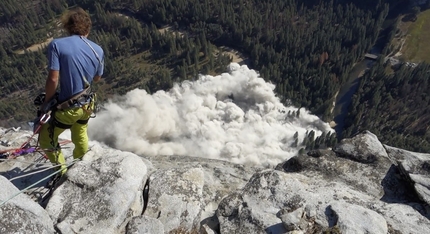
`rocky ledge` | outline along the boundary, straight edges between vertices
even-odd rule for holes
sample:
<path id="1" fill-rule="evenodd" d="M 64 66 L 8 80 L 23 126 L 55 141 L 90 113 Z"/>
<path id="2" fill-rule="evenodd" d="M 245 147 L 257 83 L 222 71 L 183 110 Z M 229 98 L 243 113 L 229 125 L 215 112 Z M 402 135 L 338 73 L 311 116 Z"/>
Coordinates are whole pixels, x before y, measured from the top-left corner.
<path id="1" fill-rule="evenodd" d="M 49 199 L 43 202 L 35 193 L 45 191 L 44 182 L 10 199 L 21 190 L 52 172 L 47 170 L 35 175 L 28 171 L 42 170 L 44 164 L 28 164 L 38 160 L 37 156 L 29 154 L 0 163 L 0 202 L 7 201 L 0 206 L 0 233 L 128 233 L 146 233 L 150 234 L 167 233 L 388 233 L 430 233 L 430 154 L 415 153 L 382 144 L 373 133 L 366 131 L 342 142 L 332 149 L 313 151 L 287 159 L 273 168 L 250 167 L 222 161 L 199 158 L 170 156 L 145 157 L 114 149 L 92 141 L 92 147 L 82 160 L 75 163 L 61 179 Z M 19 131 L 6 133 L 10 143 L 29 133 Z M 71 150 L 67 145 L 63 148 L 66 153 Z"/>

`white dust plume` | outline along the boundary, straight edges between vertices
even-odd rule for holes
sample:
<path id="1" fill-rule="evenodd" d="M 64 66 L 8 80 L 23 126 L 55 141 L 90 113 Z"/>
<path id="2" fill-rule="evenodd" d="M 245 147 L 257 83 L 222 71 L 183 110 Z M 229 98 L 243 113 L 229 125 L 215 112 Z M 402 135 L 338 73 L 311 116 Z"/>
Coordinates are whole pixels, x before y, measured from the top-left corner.
<path id="1" fill-rule="evenodd" d="M 124 95 L 109 101 L 98 114 L 96 118 L 91 120 L 89 126 L 90 139 L 103 142 L 117 149 L 133 152 L 140 155 L 154 156 L 159 155 L 175 155 L 192 156 L 225 160 L 236 163 L 262 165 L 275 165 L 297 154 L 299 147 L 291 147 L 295 141 L 294 134 L 298 132 L 299 144 L 303 139 L 308 131 L 314 130 L 316 137 L 327 131 L 333 131 L 329 125 L 302 108 L 298 117 L 289 117 L 288 112 L 298 111 L 298 108 L 291 106 L 285 107 L 274 93 L 275 86 L 264 81 L 257 72 L 246 67 L 233 63 L 229 67 L 229 72 L 216 76 L 204 75 L 195 81 L 185 81 L 179 84 L 175 84 L 170 91 L 158 91 L 150 96 L 145 90 L 137 89 L 133 90 Z"/>

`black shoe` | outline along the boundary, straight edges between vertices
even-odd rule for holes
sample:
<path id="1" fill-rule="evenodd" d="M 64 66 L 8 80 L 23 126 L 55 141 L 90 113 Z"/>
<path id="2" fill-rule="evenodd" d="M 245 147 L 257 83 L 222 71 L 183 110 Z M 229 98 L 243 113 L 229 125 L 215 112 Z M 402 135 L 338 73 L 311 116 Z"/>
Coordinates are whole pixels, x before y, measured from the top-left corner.
<path id="1" fill-rule="evenodd" d="M 60 173 L 59 174 L 55 174 L 48 183 L 47 186 L 48 190 L 49 188 L 50 190 L 55 189 L 56 184 L 59 182 L 62 176 Z"/>
<path id="2" fill-rule="evenodd" d="M 56 189 L 59 184 L 60 180 L 61 180 L 62 176 L 61 174 L 55 174 L 46 185 L 47 191 L 41 200 L 40 203 L 44 208 L 46 207 L 47 203 L 52 195 L 53 191 Z"/>

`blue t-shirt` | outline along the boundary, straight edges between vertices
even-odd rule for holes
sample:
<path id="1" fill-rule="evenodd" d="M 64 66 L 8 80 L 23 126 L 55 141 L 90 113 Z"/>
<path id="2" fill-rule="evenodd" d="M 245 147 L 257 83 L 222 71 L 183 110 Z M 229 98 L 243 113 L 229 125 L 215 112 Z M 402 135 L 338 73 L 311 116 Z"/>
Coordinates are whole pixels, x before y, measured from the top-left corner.
<path id="1" fill-rule="evenodd" d="M 104 54 L 103 50 L 100 46 L 86 38 L 78 35 L 72 35 L 72 36 L 56 39 L 51 42 L 48 47 L 48 55 L 49 69 L 59 71 L 59 87 L 60 85 L 59 101 L 61 102 L 65 101 L 84 90 L 92 81 L 95 76 L 100 76 L 103 74 L 104 64 Z"/>

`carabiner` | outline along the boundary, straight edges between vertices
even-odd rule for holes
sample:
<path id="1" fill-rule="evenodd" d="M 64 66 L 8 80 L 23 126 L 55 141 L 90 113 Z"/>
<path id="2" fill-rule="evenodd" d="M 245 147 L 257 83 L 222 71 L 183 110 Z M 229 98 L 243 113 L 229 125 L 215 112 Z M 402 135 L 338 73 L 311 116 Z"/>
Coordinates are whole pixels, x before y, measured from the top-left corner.
<path id="1" fill-rule="evenodd" d="M 47 123 L 50 119 L 50 114 L 46 114 L 46 113 L 42 115 L 39 122 L 42 124 L 43 124 Z"/>

